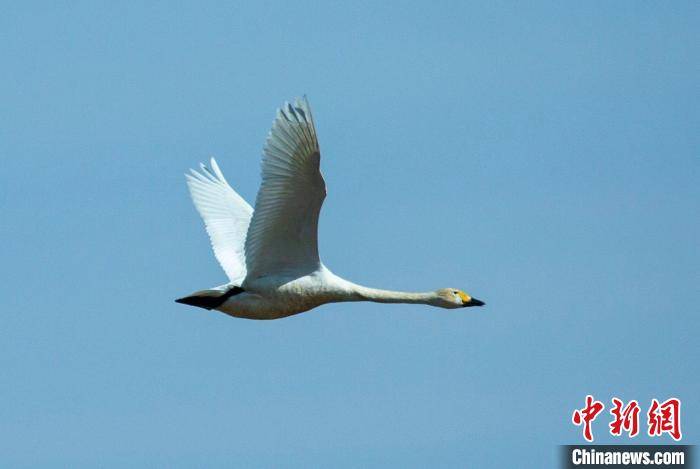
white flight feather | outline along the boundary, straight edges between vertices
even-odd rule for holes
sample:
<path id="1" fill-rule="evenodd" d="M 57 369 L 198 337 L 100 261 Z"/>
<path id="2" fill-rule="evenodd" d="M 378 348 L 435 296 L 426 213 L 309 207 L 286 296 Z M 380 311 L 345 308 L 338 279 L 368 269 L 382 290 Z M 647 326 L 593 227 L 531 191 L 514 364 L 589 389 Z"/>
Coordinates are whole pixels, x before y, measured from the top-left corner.
<path id="1" fill-rule="evenodd" d="M 265 276 L 284 273 L 293 274 L 307 274 L 320 268 L 317 238 L 318 217 L 326 192 L 325 183 L 319 169 L 320 153 L 314 124 L 308 103 L 305 98 L 296 100 L 294 105 L 287 103 L 278 111 L 264 148 L 262 163 L 262 182 L 256 199 L 255 210 L 247 235 L 245 247 L 248 282 Z"/>
<path id="2" fill-rule="evenodd" d="M 240 286 L 246 275 L 245 249 L 244 248 L 246 235 L 253 211 L 252 207 L 239 195 L 233 190 L 224 177 L 214 158 L 211 158 L 211 170 L 203 164 L 200 165 L 201 171 L 191 170 L 191 174 L 186 174 L 187 182 L 194 205 L 204 221 L 215 256 L 232 283 Z"/>

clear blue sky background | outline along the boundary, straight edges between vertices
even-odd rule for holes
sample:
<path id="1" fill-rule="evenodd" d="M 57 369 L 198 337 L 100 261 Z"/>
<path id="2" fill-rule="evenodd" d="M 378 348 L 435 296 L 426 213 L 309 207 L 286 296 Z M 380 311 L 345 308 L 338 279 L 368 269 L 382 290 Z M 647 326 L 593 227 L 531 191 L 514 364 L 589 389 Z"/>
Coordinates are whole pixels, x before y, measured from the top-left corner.
<path id="1" fill-rule="evenodd" d="M 607 403 L 612 396 L 640 400 L 645 411 L 650 398 L 682 398 L 684 442 L 697 444 L 700 427 L 698 283 L 700 103 L 700 8 L 696 2 L 492 3 L 466 6 L 461 2 L 316 4 L 303 2 L 131 3 L 72 2 L 60 5 L 24 3 L 6 7 L 0 17 L 0 240 L 1 269 L 0 362 L 0 463 L 5 467 L 221 467 L 554 466 L 558 444 L 582 442 L 581 431 L 569 422 L 588 392 Z M 306 92 L 315 112 L 329 193 L 320 220 L 322 260 L 337 273 L 362 284 L 409 291 L 458 286 L 489 304 L 482 309 L 442 310 L 412 305 L 336 304 L 283 320 L 259 323 L 174 304 L 173 298 L 225 281 L 186 190 L 183 172 L 214 155 L 232 184 L 250 202 L 259 186 L 259 155 L 277 105 Z M 606 438 L 607 414 L 593 425 L 598 442 L 623 441 Z"/>

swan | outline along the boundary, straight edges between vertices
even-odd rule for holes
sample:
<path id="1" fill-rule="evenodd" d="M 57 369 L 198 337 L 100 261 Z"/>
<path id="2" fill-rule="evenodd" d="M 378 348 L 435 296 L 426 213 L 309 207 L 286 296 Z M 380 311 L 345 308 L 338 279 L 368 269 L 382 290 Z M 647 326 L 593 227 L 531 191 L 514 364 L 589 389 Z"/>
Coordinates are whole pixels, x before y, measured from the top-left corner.
<path id="1" fill-rule="evenodd" d="M 304 312 L 327 303 L 365 301 L 384 303 L 414 303 L 446 308 L 481 306 L 485 303 L 456 288 L 445 288 L 434 291 L 416 293 L 382 290 L 358 285 L 335 275 L 321 262 L 318 252 L 317 229 L 320 210 L 326 195 L 326 185 L 320 170 L 320 152 L 313 118 L 308 102 L 305 97 L 286 104 L 278 110 L 264 147 L 262 162 L 262 180 L 253 209 L 228 183 L 214 158 L 210 162 L 210 167 L 200 163 L 200 171 L 191 170 L 186 179 L 192 200 L 204 222 L 216 257 L 229 279 L 229 283 L 196 292 L 174 301 L 184 304 L 222 312 L 234 317 L 253 319 L 277 319 Z"/>

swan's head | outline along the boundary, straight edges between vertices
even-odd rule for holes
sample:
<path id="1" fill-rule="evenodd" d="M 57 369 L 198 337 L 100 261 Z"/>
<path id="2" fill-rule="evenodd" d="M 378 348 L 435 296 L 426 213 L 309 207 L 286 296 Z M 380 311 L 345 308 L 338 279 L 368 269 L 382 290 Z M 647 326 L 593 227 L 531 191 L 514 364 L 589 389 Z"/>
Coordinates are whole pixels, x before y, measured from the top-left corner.
<path id="1" fill-rule="evenodd" d="M 482 306 L 486 304 L 482 301 L 474 298 L 460 290 L 452 288 L 445 288 L 436 291 L 436 297 L 434 303 L 435 306 L 446 308 L 457 308 L 475 306 Z"/>

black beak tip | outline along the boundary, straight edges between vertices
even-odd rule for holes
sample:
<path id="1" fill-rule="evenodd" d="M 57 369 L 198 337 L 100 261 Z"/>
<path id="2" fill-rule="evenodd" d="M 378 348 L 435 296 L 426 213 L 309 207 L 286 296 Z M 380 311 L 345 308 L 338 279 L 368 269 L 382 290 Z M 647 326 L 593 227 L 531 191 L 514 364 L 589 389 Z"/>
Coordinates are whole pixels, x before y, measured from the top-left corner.
<path id="1" fill-rule="evenodd" d="M 465 303 L 464 305 L 465 307 L 478 306 L 484 306 L 485 304 L 486 303 L 482 301 L 472 297 L 469 302 Z"/>

